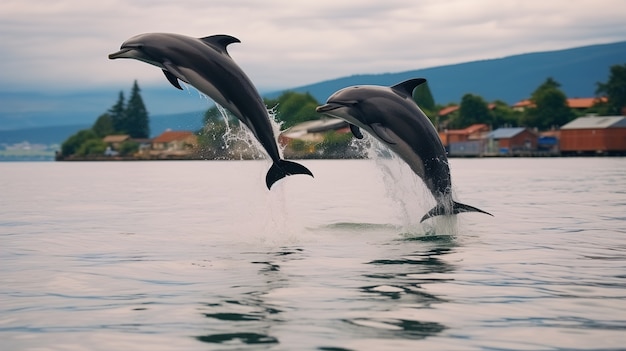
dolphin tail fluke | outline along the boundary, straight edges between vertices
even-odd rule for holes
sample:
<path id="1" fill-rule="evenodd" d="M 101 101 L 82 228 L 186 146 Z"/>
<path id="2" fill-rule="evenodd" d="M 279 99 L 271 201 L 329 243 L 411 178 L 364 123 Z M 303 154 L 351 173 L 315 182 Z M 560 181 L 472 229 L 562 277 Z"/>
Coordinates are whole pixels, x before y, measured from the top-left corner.
<path id="1" fill-rule="evenodd" d="M 460 203 L 454 201 L 450 212 L 450 207 L 440 203 L 423 216 L 420 223 L 429 218 L 442 215 L 449 215 L 462 213 L 467 212 L 476 212 L 483 213 L 488 215 L 493 216 L 493 215 L 487 212 L 472 206 Z"/>
<path id="2" fill-rule="evenodd" d="M 298 163 L 290 161 L 284 160 L 279 160 L 278 162 L 274 163 L 267 173 L 266 178 L 266 184 L 269 190 L 271 186 L 277 181 L 287 176 L 297 174 L 305 174 L 309 175 L 313 177 L 312 172 L 304 166 Z"/>

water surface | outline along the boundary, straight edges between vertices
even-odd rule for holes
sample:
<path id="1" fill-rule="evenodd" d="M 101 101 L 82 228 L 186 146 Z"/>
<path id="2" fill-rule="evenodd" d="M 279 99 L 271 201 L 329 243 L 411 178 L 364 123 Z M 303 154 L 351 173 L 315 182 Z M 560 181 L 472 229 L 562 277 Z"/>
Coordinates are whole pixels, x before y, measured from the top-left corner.
<path id="1" fill-rule="evenodd" d="M 3 350 L 558 350 L 626 350 L 626 158 L 547 158 L 543 159 L 454 159 L 450 161 L 457 199 L 495 215 L 463 214 L 454 219 L 436 219 L 420 224 L 419 220 L 434 204 L 430 194 L 406 166 L 396 160 L 302 161 L 316 177 L 296 176 L 278 182 L 270 192 L 264 186 L 267 161 L 240 161 L 60 163 L 0 163 L 0 341 Z"/>

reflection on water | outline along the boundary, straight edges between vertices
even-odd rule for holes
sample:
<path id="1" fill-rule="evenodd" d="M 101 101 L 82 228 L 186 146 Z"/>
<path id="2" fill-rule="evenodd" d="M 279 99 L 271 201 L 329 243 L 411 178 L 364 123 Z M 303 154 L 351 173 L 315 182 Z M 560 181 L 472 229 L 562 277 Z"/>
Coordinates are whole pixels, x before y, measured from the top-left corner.
<path id="1" fill-rule="evenodd" d="M 454 271 L 454 267 L 440 257 L 452 251 L 452 247 L 436 247 L 423 252 L 419 251 L 399 258 L 387 258 L 372 260 L 366 264 L 376 266 L 375 273 L 363 274 L 373 285 L 363 286 L 360 291 L 368 294 L 372 294 L 374 298 L 382 297 L 392 300 L 396 307 L 399 302 L 412 309 L 430 308 L 433 304 L 446 302 L 443 298 L 431 294 L 423 289 L 422 285 L 448 280 L 440 275 Z M 396 338 L 419 339 L 434 335 L 446 329 L 444 325 L 434 322 L 404 319 L 376 318 L 349 320 L 352 325 L 363 327 L 365 333 L 375 333 L 380 338 Z M 432 274 L 438 274 L 435 279 Z"/>
<path id="2" fill-rule="evenodd" d="M 202 336 L 197 337 L 198 340 L 204 342 L 209 343 L 213 343 L 240 342 L 246 344 L 259 344 L 278 343 L 278 339 L 266 335 L 254 333 L 239 332 L 237 333 L 213 334 L 212 335 Z"/>
<path id="3" fill-rule="evenodd" d="M 355 333 L 360 333 L 367 336 L 384 339 L 421 339 L 435 335 L 445 330 L 444 326 L 438 323 L 432 322 L 423 322 L 410 320 L 396 319 L 379 320 L 365 319 L 355 319 L 353 320 L 345 321 L 358 329 Z"/>
<path id="4" fill-rule="evenodd" d="M 354 338 L 398 339 L 417 340 L 438 334 L 447 329 L 444 324 L 416 318 L 406 313 L 400 313 L 395 317 L 389 317 L 389 311 L 406 309 L 416 311 L 415 316 L 419 316 L 419 310 L 430 308 L 434 305 L 447 302 L 445 298 L 428 293 L 422 286 L 449 280 L 445 275 L 454 271 L 454 266 L 442 258 L 455 249 L 449 238 L 445 237 L 441 242 L 426 250 L 412 252 L 396 257 L 387 257 L 359 263 L 365 273 L 351 279 L 367 284 L 353 287 L 356 299 L 319 299 L 320 305 L 311 307 L 310 315 L 295 314 L 310 321 L 294 320 L 292 314 L 303 307 L 295 305 L 293 300 L 271 298 L 271 296 L 280 295 L 280 291 L 294 289 L 290 277 L 289 264 L 305 258 L 306 254 L 302 248 L 283 248 L 275 252 L 253 255 L 264 256 L 264 260 L 253 260 L 249 263 L 258 267 L 257 274 L 262 278 L 262 284 L 242 284 L 230 287 L 230 291 L 239 291 L 237 295 L 214 297 L 216 301 L 203 304 L 200 309 L 207 322 L 206 329 L 212 332 L 195 337 L 198 341 L 214 344 L 237 345 L 280 344 L 283 326 L 288 329 L 293 323 L 316 325 L 315 313 L 326 314 L 334 309 L 336 313 L 332 321 L 325 321 L 329 326 L 345 335 L 350 335 Z M 347 318 L 336 306 L 339 302 L 344 310 L 352 310 L 354 317 Z M 326 345 L 318 348 L 322 350 L 350 350 L 342 347 Z"/>
<path id="5" fill-rule="evenodd" d="M 216 332 L 195 337 L 199 341 L 207 343 L 230 344 L 272 344 L 279 343 L 277 337 L 270 335 L 270 330 L 280 324 L 285 322 L 280 316 L 282 309 L 264 300 L 264 296 L 270 291 L 288 285 L 288 279 L 285 274 L 281 274 L 281 263 L 293 259 L 298 259 L 297 255 L 303 250 L 286 248 L 267 255 L 268 260 L 260 261 L 250 261 L 251 264 L 260 266 L 257 273 L 266 279 L 260 284 L 244 284 L 230 287 L 236 291 L 242 291 L 238 296 L 228 296 L 219 301 L 202 306 L 203 314 L 209 321 L 209 329 Z M 231 332 L 235 329 L 239 332 Z"/>

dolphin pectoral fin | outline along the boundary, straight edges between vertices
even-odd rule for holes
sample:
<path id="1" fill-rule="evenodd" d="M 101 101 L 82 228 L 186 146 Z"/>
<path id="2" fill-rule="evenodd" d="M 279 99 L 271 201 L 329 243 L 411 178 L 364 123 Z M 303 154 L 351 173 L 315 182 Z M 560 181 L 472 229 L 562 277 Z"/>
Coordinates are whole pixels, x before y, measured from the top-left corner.
<path id="1" fill-rule="evenodd" d="M 163 64 L 165 68 L 164 71 L 167 71 L 166 76 L 171 83 L 172 81 L 169 76 L 170 74 L 172 77 L 172 79 L 178 79 L 184 81 L 185 83 L 189 83 L 188 79 L 185 76 L 176 65 L 168 61 L 167 61 L 163 63 Z M 178 83 L 176 84 L 180 86 Z"/>
<path id="2" fill-rule="evenodd" d="M 167 70 L 163 70 L 164 73 L 167 79 L 172 85 L 178 89 L 183 90 L 183 89 L 178 81 L 177 77 L 172 74 L 168 71 Z"/>
<path id="3" fill-rule="evenodd" d="M 432 209 L 426 214 L 421 218 L 420 223 L 429 218 L 442 215 L 449 215 L 462 213 L 467 212 L 476 212 L 483 213 L 488 215 L 493 216 L 493 215 L 487 212 L 472 206 L 456 202 L 453 202 L 451 213 L 448 206 L 447 209 L 444 204 L 439 204 Z"/>
<path id="4" fill-rule="evenodd" d="M 416 78 L 414 79 L 410 79 L 402 82 L 395 85 L 391 86 L 391 89 L 404 95 L 411 97 L 413 96 L 413 92 L 417 86 L 418 86 L 426 82 L 426 79 L 422 78 Z"/>
<path id="5" fill-rule="evenodd" d="M 355 125 L 351 124 L 349 124 L 350 129 L 353 135 L 358 139 L 363 139 L 364 136 L 363 135 L 361 132 L 359 127 Z"/>
<path id="6" fill-rule="evenodd" d="M 277 181 L 287 176 L 297 174 L 305 174 L 310 175 L 312 178 L 313 176 L 312 172 L 304 166 L 295 162 L 284 160 L 279 160 L 278 163 L 274 163 L 271 167 L 267 173 L 266 178 L 266 184 L 269 190 L 271 186 Z"/>
<path id="7" fill-rule="evenodd" d="M 396 143 L 392 135 L 388 129 L 381 124 L 379 123 L 374 123 L 370 125 L 370 126 L 374 132 L 378 137 L 384 141 L 389 144 L 396 144 Z"/>
<path id="8" fill-rule="evenodd" d="M 234 43 L 240 43 L 239 39 L 228 35 L 224 35 L 220 34 L 221 35 L 214 35 L 205 37 L 200 39 L 200 40 L 214 48 L 224 54 L 229 56 L 226 48 L 229 44 Z"/>

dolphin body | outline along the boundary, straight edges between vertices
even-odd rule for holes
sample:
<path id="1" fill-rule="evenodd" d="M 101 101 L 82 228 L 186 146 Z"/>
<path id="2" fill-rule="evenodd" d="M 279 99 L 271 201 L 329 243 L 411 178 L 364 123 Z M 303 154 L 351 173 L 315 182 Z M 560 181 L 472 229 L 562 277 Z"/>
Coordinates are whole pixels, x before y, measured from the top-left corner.
<path id="1" fill-rule="evenodd" d="M 307 168 L 297 163 L 281 159 L 267 109 L 257 90 L 245 74 L 229 55 L 226 48 L 229 44 L 241 42 L 236 38 L 228 35 L 215 35 L 202 38 L 195 38 L 178 34 L 160 33 L 148 33 L 135 36 L 122 43 L 120 51 L 109 55 L 109 59 L 128 58 L 146 62 L 162 69 L 168 81 L 175 87 L 182 90 L 178 80 L 188 83 L 231 112 L 249 128 L 268 154 L 273 163 L 266 176 L 266 184 L 269 189 L 277 181 L 289 175 L 298 174 L 314 175 Z"/>
<path id="2" fill-rule="evenodd" d="M 492 215 L 480 209 L 454 201 L 452 197 L 450 172 L 445 149 L 434 127 L 412 98 L 413 92 L 417 86 L 426 82 L 422 77 L 405 81 L 390 87 L 376 86 L 352 86 L 339 90 L 329 97 L 326 104 L 317 107 L 316 111 L 333 117 L 337 117 L 347 121 L 354 136 L 360 139 L 364 137 L 359 128 L 363 129 L 387 146 L 410 166 L 413 171 L 421 178 L 438 203 L 421 220 L 440 215 L 450 215 L 465 212 L 479 212 Z"/>

